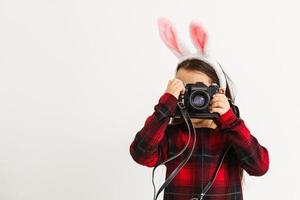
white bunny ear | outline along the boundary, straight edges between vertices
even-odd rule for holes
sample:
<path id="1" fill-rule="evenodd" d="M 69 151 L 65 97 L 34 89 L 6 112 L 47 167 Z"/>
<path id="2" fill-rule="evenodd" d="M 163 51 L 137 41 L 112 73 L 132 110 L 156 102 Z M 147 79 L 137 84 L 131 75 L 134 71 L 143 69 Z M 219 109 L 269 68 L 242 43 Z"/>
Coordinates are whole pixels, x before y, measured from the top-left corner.
<path id="1" fill-rule="evenodd" d="M 192 39 L 194 45 L 202 58 L 199 58 L 211 65 L 214 69 L 219 79 L 220 85 L 225 91 L 226 89 L 226 79 L 222 69 L 219 63 L 209 56 L 207 49 L 208 44 L 207 46 L 208 37 L 206 32 L 202 25 L 196 20 L 193 20 L 190 24 L 190 35 Z"/>
<path id="2" fill-rule="evenodd" d="M 177 34 L 177 32 L 172 24 L 168 19 L 163 17 L 159 17 L 157 23 L 158 21 L 158 25 L 160 36 L 163 41 L 170 50 L 180 59 L 185 56 L 191 54 L 187 47 L 184 44 L 178 37 Z"/>
<path id="3" fill-rule="evenodd" d="M 192 39 L 194 45 L 198 51 L 198 52 L 204 56 L 206 56 L 207 52 L 206 51 L 207 38 L 207 34 L 206 32 L 199 22 L 195 20 L 193 20 L 190 24 L 190 36 Z"/>

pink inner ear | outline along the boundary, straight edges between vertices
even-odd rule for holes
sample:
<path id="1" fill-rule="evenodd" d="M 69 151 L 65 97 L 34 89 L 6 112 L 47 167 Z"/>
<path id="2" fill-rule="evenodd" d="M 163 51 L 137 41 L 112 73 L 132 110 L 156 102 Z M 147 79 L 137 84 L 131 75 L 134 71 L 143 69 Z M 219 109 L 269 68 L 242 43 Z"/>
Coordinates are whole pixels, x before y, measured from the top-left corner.
<path id="1" fill-rule="evenodd" d="M 191 28 L 190 30 L 191 36 L 193 40 L 196 45 L 196 46 L 200 48 L 202 53 L 204 53 L 205 46 L 207 41 L 207 35 L 203 28 L 198 24 L 193 23 L 191 24 Z"/>
<path id="2" fill-rule="evenodd" d="M 176 51 L 181 54 L 181 53 L 178 46 L 177 41 L 175 30 L 173 29 L 172 25 L 168 20 L 163 18 L 159 18 L 158 22 L 159 28 L 159 30 L 161 37 L 165 43 L 166 43 L 168 47 L 175 50 Z"/>

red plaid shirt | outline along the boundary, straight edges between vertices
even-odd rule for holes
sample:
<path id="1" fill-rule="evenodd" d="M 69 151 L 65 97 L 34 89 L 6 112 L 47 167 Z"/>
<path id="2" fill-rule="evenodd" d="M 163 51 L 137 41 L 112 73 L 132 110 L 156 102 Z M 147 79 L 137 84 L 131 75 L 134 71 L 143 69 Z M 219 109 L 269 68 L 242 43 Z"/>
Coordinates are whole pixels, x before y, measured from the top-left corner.
<path id="1" fill-rule="evenodd" d="M 218 127 L 213 129 L 207 127 L 195 128 L 196 132 L 196 144 L 192 155 L 189 160 L 164 190 L 164 200 L 189 200 L 199 194 L 211 178 L 217 166 L 219 160 L 228 144 L 232 144 L 232 147 L 227 154 L 219 171 L 214 183 L 202 200 L 229 200 L 234 199 L 239 200 L 243 200 L 240 172 L 240 168 L 244 169 L 250 176 L 262 176 L 268 171 L 269 165 L 269 159 L 268 150 L 260 144 L 256 138 L 252 135 L 242 119 L 236 117 L 231 107 L 228 111 L 214 120 Z M 183 149 L 187 142 L 189 133 L 186 124 L 176 125 L 169 124 L 170 117 L 174 116 L 177 106 L 177 100 L 171 93 L 164 93 L 160 98 L 158 103 L 154 108 L 154 113 L 147 118 L 143 128 L 136 134 L 134 139 L 129 148 L 132 158 L 139 164 L 149 167 L 153 167 L 157 164 L 173 156 Z M 167 170 L 166 177 L 172 172 L 187 155 L 187 151 L 180 156 L 165 164 Z M 191 135 L 189 150 L 191 149 L 193 142 L 193 136 Z"/>

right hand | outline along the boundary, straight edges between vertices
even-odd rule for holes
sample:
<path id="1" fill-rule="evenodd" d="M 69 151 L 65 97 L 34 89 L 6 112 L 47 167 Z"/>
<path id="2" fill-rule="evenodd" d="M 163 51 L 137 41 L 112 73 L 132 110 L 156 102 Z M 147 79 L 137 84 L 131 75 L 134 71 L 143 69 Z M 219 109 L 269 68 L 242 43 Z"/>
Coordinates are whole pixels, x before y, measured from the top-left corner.
<path id="1" fill-rule="evenodd" d="M 184 82 L 179 79 L 176 78 L 169 80 L 166 91 L 164 91 L 171 94 L 178 99 L 181 92 L 182 95 L 185 91 L 185 87 Z"/>

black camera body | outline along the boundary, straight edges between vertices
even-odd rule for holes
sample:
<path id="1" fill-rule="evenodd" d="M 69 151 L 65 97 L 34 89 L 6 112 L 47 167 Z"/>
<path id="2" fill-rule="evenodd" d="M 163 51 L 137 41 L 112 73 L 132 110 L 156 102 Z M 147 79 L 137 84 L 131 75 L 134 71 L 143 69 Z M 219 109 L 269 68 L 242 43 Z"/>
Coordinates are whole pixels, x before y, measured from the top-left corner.
<path id="1" fill-rule="evenodd" d="M 219 86 L 215 83 L 209 86 L 207 86 L 202 82 L 197 82 L 193 84 L 186 84 L 185 87 L 185 93 L 180 95 L 178 99 L 179 102 L 182 102 L 188 113 L 191 119 L 192 118 L 201 118 L 210 119 L 217 118 L 219 114 L 217 113 L 210 113 L 208 109 L 211 101 L 213 97 L 213 95 L 219 91 Z M 177 105 L 177 109 L 174 118 L 181 118 L 182 116 L 181 111 L 180 113 L 180 109 Z"/>

